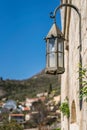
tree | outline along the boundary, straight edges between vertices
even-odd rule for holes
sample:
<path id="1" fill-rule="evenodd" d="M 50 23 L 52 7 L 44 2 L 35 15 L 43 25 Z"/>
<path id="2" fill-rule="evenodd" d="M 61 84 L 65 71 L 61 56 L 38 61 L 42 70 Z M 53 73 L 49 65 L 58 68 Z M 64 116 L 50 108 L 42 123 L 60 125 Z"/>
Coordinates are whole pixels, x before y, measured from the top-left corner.
<path id="1" fill-rule="evenodd" d="M 0 77 L 0 81 L 3 81 L 3 77 Z"/>
<path id="2" fill-rule="evenodd" d="M 49 90 L 48 94 L 50 94 L 52 91 L 52 84 L 49 85 Z"/>
<path id="3" fill-rule="evenodd" d="M 34 121 L 39 127 L 40 130 L 42 125 L 43 127 L 46 123 L 46 119 L 48 114 L 47 106 L 46 108 L 45 103 L 39 100 L 38 102 L 34 102 L 32 106 L 33 106 L 33 110 L 37 113 L 33 114 L 33 116 L 32 117 Z"/>

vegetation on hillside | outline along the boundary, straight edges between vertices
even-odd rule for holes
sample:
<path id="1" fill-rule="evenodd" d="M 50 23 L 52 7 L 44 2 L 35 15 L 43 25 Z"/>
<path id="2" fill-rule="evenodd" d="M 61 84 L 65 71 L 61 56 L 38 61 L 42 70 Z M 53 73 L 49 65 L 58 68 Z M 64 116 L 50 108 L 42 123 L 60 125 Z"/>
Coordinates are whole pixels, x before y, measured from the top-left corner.
<path id="1" fill-rule="evenodd" d="M 27 97 L 35 97 L 37 93 L 39 93 L 49 91 L 50 84 L 55 91 L 56 89 L 56 93 L 59 94 L 60 92 L 60 76 L 58 81 L 58 76 L 44 74 L 46 73 L 43 70 L 42 72 L 36 75 L 31 78 L 24 80 L 3 80 L 3 78 L 1 78 L 0 83 L 0 90 L 3 90 L 3 95 L 0 95 L 0 97 L 1 99 L 5 97 L 8 99 L 21 100 L 21 101 L 25 99 Z"/>

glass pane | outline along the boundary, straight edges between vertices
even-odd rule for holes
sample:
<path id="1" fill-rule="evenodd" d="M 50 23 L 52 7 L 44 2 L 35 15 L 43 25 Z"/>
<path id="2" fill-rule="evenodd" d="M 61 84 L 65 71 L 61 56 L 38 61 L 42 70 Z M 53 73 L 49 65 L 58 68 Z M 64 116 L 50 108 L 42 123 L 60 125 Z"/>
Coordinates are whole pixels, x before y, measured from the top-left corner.
<path id="1" fill-rule="evenodd" d="M 48 59 L 48 54 L 46 57 L 46 66 L 47 68 L 49 63 L 47 62 L 49 62 Z"/>
<path id="2" fill-rule="evenodd" d="M 56 66 L 55 53 L 50 53 L 49 56 L 49 67 L 55 67 Z"/>
<path id="3" fill-rule="evenodd" d="M 63 67 L 63 53 L 58 53 L 58 65 L 59 67 Z"/>
<path id="4" fill-rule="evenodd" d="M 59 42 L 58 45 L 58 51 L 63 52 L 63 42 Z"/>
<path id="5" fill-rule="evenodd" d="M 50 52 L 54 52 L 55 50 L 55 40 L 53 39 L 49 39 L 49 43 L 48 50 Z"/>

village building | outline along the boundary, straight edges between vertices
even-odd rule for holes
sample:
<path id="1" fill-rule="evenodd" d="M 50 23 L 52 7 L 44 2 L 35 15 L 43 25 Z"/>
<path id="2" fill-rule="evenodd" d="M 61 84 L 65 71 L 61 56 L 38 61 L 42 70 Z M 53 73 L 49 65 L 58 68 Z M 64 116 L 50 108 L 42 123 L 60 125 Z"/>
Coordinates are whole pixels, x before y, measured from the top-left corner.
<path id="1" fill-rule="evenodd" d="M 32 107 L 32 105 L 34 102 L 38 102 L 39 100 L 43 102 L 45 101 L 46 97 L 44 96 L 40 96 L 42 97 L 32 98 L 26 98 L 25 105 L 25 106 L 30 107 Z"/>
<path id="2" fill-rule="evenodd" d="M 25 117 L 24 114 L 9 114 L 9 121 L 14 120 L 15 120 L 19 123 L 23 123 L 25 121 Z"/>

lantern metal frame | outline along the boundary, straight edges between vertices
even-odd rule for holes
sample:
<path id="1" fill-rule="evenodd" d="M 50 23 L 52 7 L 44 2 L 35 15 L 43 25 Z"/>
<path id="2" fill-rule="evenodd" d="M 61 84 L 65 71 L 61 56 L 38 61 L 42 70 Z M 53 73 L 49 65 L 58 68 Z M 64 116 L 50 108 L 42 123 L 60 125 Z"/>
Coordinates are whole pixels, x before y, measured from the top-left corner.
<path id="1" fill-rule="evenodd" d="M 63 34 L 62 33 L 58 28 L 56 24 L 57 23 L 53 23 L 56 25 L 53 25 L 51 31 L 51 35 L 49 32 L 46 38 L 45 39 L 47 43 L 47 47 L 46 58 L 47 61 L 45 62 L 47 63 L 46 66 L 45 72 L 49 74 L 55 74 L 53 75 L 57 74 L 61 74 L 64 73 L 65 69 L 64 68 L 64 39 L 65 41 Z M 54 66 L 49 66 L 52 64 L 50 63 L 52 59 L 49 58 L 50 53 L 51 54 L 54 54 L 55 56 Z M 49 40 L 52 39 L 54 40 L 54 51 L 49 50 L 49 47 L 51 44 Z M 62 57 L 62 61 L 63 62 L 59 61 L 59 55 L 63 56 Z M 62 45 L 62 47 L 60 50 L 59 45 Z M 53 34 L 52 30 L 53 32 L 55 29 L 55 33 L 57 34 Z"/>

